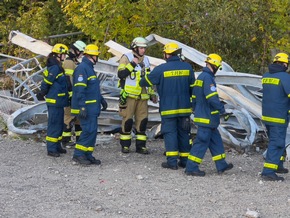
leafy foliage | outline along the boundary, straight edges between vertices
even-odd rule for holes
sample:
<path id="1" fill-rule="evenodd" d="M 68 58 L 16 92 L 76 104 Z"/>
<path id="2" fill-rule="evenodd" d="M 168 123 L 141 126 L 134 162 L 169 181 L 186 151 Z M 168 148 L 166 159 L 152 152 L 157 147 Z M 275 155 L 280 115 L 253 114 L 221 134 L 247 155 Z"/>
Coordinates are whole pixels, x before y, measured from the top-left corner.
<path id="1" fill-rule="evenodd" d="M 215 0 L 206 0 L 202 1 L 196 0 L 161 0 L 157 1 L 153 0 L 24 0 L 1 0 L 0 5 L 0 37 L 5 44 L 9 31 L 17 29 L 35 38 L 44 39 L 50 35 L 80 31 L 84 33 L 83 37 L 87 43 L 97 43 L 102 51 L 102 59 L 108 56 L 104 43 L 111 39 L 125 45 L 129 45 L 132 39 L 137 36 L 145 36 L 153 33 L 180 41 L 205 53 L 217 53 L 237 71 L 259 74 L 264 72 L 273 55 L 279 51 L 290 53 L 290 40 L 289 36 L 290 30 L 289 0 L 233 0 L 229 1 Z M 60 41 L 68 45 L 80 36 L 74 36 L 67 38 L 58 38 L 50 40 L 50 45 Z M 161 46 L 157 45 L 148 50 L 152 55 L 162 57 Z M 23 53 L 18 52 L 17 56 Z"/>

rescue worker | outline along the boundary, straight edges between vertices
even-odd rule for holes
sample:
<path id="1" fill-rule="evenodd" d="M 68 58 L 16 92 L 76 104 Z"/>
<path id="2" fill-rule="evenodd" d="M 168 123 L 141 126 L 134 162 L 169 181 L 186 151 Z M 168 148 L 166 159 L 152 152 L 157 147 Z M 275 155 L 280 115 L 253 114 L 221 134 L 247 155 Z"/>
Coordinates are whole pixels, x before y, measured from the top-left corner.
<path id="1" fill-rule="evenodd" d="M 79 59 L 82 57 L 84 49 L 85 49 L 86 45 L 83 41 L 79 40 L 70 45 L 70 47 L 68 56 L 67 57 L 63 63 L 63 68 L 65 69 L 65 73 L 68 84 L 68 88 L 70 99 L 71 100 L 72 93 L 73 73 L 76 67 L 79 63 Z M 62 143 L 63 147 L 65 147 L 69 148 L 75 145 L 75 143 L 73 139 L 72 140 L 73 133 L 72 135 L 73 126 L 74 128 L 74 133 L 76 137 L 76 141 L 78 140 L 81 133 L 81 128 L 79 120 L 75 117 L 71 116 L 71 109 L 70 105 L 67 107 L 65 107 L 64 112 L 64 127 L 62 135 Z"/>
<path id="2" fill-rule="evenodd" d="M 268 134 L 269 140 L 267 152 L 263 170 L 261 175 L 264 180 L 277 181 L 282 181 L 285 179 L 282 177 L 277 175 L 276 173 L 288 173 L 288 169 L 283 167 L 283 160 L 281 160 L 285 151 L 285 147 L 286 133 L 289 121 L 288 115 L 288 111 L 290 106 L 290 100 L 289 102 L 290 94 L 290 75 L 285 71 L 288 69 L 289 61 L 287 53 L 278 53 L 274 58 L 273 63 L 269 65 L 269 72 L 265 73 L 262 78 L 263 93 L 262 104 L 262 121 L 265 123 Z"/>
<path id="3" fill-rule="evenodd" d="M 203 68 L 203 72 L 200 74 L 195 82 L 193 90 L 193 100 L 194 122 L 198 127 L 197 134 L 189 154 L 185 172 L 187 175 L 196 176 L 205 176 L 205 172 L 199 170 L 199 166 L 202 162 L 202 160 L 208 148 L 211 152 L 212 158 L 215 163 L 218 173 L 221 174 L 225 171 L 233 168 L 233 164 L 225 161 L 226 156 L 221 136 L 218 130 L 218 127 L 220 123 L 220 114 L 228 120 L 229 114 L 225 112 L 224 105 L 220 102 L 214 78 L 217 71 L 222 65 L 222 58 L 216 54 L 209 54 L 206 59 L 206 67 Z"/>
<path id="4" fill-rule="evenodd" d="M 63 44 L 55 44 L 52 49 L 52 52 L 48 56 L 47 63 L 46 65 L 47 69 L 43 72 L 44 78 L 41 84 L 40 90 L 37 94 L 37 99 L 46 101 L 48 112 L 48 123 L 46 140 L 47 144 L 47 155 L 54 157 L 59 157 L 61 153 L 66 153 L 66 150 L 61 147 L 62 132 L 63 128 L 64 112 L 64 107 L 68 106 L 68 88 L 65 75 L 65 72 L 61 64 L 64 60 L 68 51 L 68 47 Z"/>
<path id="5" fill-rule="evenodd" d="M 190 116 L 192 112 L 191 103 L 190 99 L 192 94 L 192 89 L 195 79 L 194 72 L 190 64 L 182 61 L 180 58 L 181 54 L 181 50 L 177 43 L 171 42 L 164 46 L 163 52 L 166 63 L 160 65 L 154 68 L 150 74 L 146 74 L 144 78 L 141 79 L 140 84 L 142 86 L 149 86 L 156 85 L 158 94 L 160 99 L 160 106 L 159 110 L 161 115 L 161 132 L 163 135 L 165 144 L 167 161 L 162 163 L 161 167 L 176 170 L 179 166 L 184 168 L 186 165 L 188 155 L 191 147 L 190 144 L 190 131 L 191 127 L 190 122 Z M 178 157 L 181 160 L 178 162 Z"/>
<path id="6" fill-rule="evenodd" d="M 100 90 L 100 84 L 96 74 L 94 70 L 94 66 L 98 61 L 99 52 L 98 45 L 90 44 L 85 47 L 84 56 L 81 63 L 77 67 L 74 72 L 73 77 L 73 90 L 71 110 L 72 115 L 76 115 L 79 118 L 82 130 L 80 137 L 76 144 L 72 160 L 77 163 L 83 165 L 100 165 L 101 161 L 95 158 L 92 154 L 94 150 L 97 135 L 98 123 L 98 117 L 100 113 L 102 104 L 102 110 L 106 110 L 107 106 L 107 102 L 105 100 L 102 96 Z"/>
<path id="7" fill-rule="evenodd" d="M 146 144 L 147 137 L 145 133 L 147 125 L 148 119 L 148 102 L 147 102 L 150 97 L 155 97 L 153 90 L 140 87 L 139 82 L 146 74 L 150 73 L 150 65 L 148 57 L 145 54 L 147 46 L 147 40 L 142 37 L 137 37 L 132 41 L 131 46 L 132 52 L 123 55 L 120 60 L 118 69 L 119 85 L 121 89 L 120 97 L 119 112 L 120 116 L 122 116 L 122 126 L 120 132 L 120 137 L 121 151 L 124 153 L 129 153 L 131 144 L 131 133 L 133 126 L 133 119 L 135 120 L 136 134 L 136 152 L 142 154 L 149 154 Z"/>

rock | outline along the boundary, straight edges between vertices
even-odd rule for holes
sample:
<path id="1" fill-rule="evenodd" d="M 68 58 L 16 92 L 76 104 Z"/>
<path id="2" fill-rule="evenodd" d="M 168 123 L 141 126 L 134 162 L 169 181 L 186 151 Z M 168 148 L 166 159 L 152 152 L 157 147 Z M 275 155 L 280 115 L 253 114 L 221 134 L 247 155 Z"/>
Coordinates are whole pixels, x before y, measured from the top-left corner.
<path id="1" fill-rule="evenodd" d="M 139 180 L 143 180 L 145 178 L 143 176 L 139 175 L 138 175 L 135 177 Z"/>
<path id="2" fill-rule="evenodd" d="M 245 216 L 249 218 L 259 218 L 260 216 L 258 212 L 256 211 L 252 211 L 250 210 L 248 208 Z"/>
<path id="3" fill-rule="evenodd" d="M 102 211 L 103 209 L 101 205 L 97 205 L 99 206 L 96 206 L 95 210 L 98 212 Z"/>

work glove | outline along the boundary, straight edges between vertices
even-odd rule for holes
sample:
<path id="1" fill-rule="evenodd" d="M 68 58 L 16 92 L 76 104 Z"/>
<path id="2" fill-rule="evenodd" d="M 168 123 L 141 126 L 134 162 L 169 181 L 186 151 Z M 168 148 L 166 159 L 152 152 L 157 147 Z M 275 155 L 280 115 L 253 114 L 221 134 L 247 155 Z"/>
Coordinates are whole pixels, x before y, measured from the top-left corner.
<path id="1" fill-rule="evenodd" d="M 231 111 L 230 113 L 226 113 L 222 114 L 222 116 L 224 120 L 224 121 L 228 121 L 228 120 L 233 113 Z"/>
<path id="2" fill-rule="evenodd" d="M 119 101 L 120 105 L 124 105 L 127 103 L 127 99 L 126 101 L 128 95 L 123 89 L 120 94 Z"/>
<path id="3" fill-rule="evenodd" d="M 85 119 L 87 116 L 87 112 L 85 107 L 81 107 L 80 110 L 78 117 L 81 119 Z"/>
<path id="4" fill-rule="evenodd" d="M 36 98 L 40 101 L 45 101 L 44 95 L 40 92 L 39 92 L 36 94 Z"/>
<path id="5" fill-rule="evenodd" d="M 102 97 L 101 103 L 102 107 L 101 111 L 105 111 L 107 109 L 108 105 L 105 99 L 103 98 Z"/>
<path id="6" fill-rule="evenodd" d="M 188 131 L 186 132 L 190 132 L 191 128 L 190 117 L 183 117 L 182 120 L 182 126 L 183 130 Z"/>

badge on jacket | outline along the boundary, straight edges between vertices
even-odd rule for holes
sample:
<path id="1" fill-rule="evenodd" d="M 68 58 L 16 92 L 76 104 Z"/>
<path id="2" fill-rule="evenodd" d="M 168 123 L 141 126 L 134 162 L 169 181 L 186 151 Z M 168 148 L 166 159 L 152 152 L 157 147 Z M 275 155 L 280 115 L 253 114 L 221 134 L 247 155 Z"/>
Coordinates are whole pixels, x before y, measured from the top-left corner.
<path id="1" fill-rule="evenodd" d="M 79 82 L 83 81 L 83 76 L 81 75 L 79 75 L 78 80 Z"/>
<path id="2" fill-rule="evenodd" d="M 217 91 L 216 90 L 216 86 L 215 88 L 214 84 L 211 84 L 210 86 L 210 90 L 213 92 Z"/>

